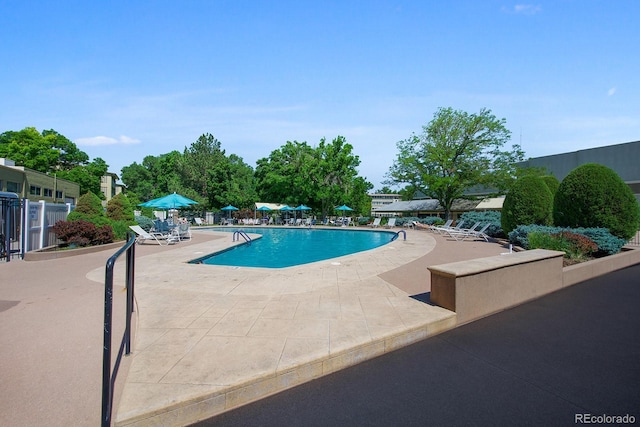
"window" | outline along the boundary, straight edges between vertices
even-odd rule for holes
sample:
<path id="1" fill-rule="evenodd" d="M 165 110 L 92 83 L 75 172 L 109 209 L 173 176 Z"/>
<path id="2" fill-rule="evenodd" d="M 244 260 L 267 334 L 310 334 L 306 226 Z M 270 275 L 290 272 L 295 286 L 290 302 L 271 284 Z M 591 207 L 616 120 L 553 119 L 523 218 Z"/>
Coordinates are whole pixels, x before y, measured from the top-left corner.
<path id="1" fill-rule="evenodd" d="M 29 191 L 30 195 L 34 195 L 38 196 L 41 195 L 41 187 L 35 185 L 31 185 Z"/>
<path id="2" fill-rule="evenodd" d="M 45 188 L 43 193 L 44 197 L 47 197 L 52 198 L 53 196 L 53 190 L 48 188 Z"/>
<path id="3" fill-rule="evenodd" d="M 59 199 L 63 199 L 63 192 L 61 190 L 57 190 L 56 193 L 56 197 L 54 198 Z"/>
<path id="4" fill-rule="evenodd" d="M 7 181 L 7 192 L 20 193 L 21 193 L 21 184 L 19 183 Z"/>

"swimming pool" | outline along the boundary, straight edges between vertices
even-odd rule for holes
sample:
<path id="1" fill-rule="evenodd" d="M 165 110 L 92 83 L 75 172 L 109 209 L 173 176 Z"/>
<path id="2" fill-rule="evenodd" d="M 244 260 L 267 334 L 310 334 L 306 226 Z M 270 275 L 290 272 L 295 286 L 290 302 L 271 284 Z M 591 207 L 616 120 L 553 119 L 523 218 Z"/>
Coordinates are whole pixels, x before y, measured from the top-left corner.
<path id="1" fill-rule="evenodd" d="M 333 258 L 376 248 L 390 242 L 396 233 L 385 231 L 348 230 L 342 229 L 332 230 L 324 229 L 292 228 L 263 228 L 247 229 L 226 227 L 213 230 L 217 231 L 232 232 L 243 230 L 248 233 L 262 234 L 262 238 L 254 240 L 249 244 L 241 245 L 191 261 L 191 263 L 200 263 L 212 265 L 277 268 L 289 267 Z"/>

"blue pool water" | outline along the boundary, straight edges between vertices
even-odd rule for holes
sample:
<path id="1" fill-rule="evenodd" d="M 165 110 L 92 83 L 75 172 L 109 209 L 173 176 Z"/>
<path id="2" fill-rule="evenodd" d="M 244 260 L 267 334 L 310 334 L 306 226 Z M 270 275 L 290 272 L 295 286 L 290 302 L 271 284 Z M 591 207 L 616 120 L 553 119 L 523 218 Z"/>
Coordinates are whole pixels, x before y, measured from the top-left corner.
<path id="1" fill-rule="evenodd" d="M 361 231 L 340 229 L 336 230 L 297 228 L 258 228 L 244 229 L 227 227 L 214 230 L 229 232 L 231 240 L 233 231 L 243 230 L 248 233 L 261 234 L 262 238 L 254 240 L 249 244 L 240 245 L 218 253 L 205 256 L 190 262 L 219 265 L 253 267 L 282 268 L 324 260 L 375 248 L 390 242 L 395 233 L 384 231 Z"/>

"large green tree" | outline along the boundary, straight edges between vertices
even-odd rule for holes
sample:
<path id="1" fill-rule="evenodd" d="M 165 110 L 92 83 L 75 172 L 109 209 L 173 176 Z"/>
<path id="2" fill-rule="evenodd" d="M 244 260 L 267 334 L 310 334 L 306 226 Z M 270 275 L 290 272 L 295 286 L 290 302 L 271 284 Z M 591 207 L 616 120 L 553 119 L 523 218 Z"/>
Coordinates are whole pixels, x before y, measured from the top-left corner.
<path id="1" fill-rule="evenodd" d="M 89 159 L 88 155 L 82 151 L 71 141 L 54 130 L 46 130 L 41 133 L 33 127 L 28 127 L 18 131 L 8 131 L 0 134 L 0 157 L 9 158 L 22 166 L 44 173 L 51 173 L 61 170 L 70 170 L 76 167 L 86 165 Z"/>
<path id="2" fill-rule="evenodd" d="M 505 127 L 506 119 L 498 119 L 487 109 L 481 109 L 477 115 L 450 108 L 439 108 L 428 125 L 424 126 L 421 134 L 412 136 L 397 143 L 398 155 L 387 175 L 389 184 L 407 184 L 438 201 L 445 210 L 446 217 L 450 217 L 451 206 L 454 200 L 463 196 L 466 190 L 478 185 L 495 188 L 499 191 L 504 191 L 513 181 L 516 175 L 516 163 L 523 160 L 524 154 L 518 145 L 514 145 L 509 149 L 503 149 L 510 138 L 510 131 Z"/>
<path id="3" fill-rule="evenodd" d="M 304 203 L 324 217 L 333 213 L 337 205 L 346 204 L 354 208 L 356 213 L 368 212 L 369 200 L 366 193 L 374 187 L 363 178 L 358 176 L 357 168 L 360 163 L 359 157 L 353 154 L 353 148 L 341 135 L 329 142 L 323 138 L 315 149 L 305 142 L 289 141 L 279 149 L 272 152 L 269 157 L 258 160 L 255 173 L 258 192 L 262 200 L 285 203 L 293 205 Z"/>
<path id="4" fill-rule="evenodd" d="M 271 152 L 268 158 L 258 159 L 255 173 L 257 190 L 261 200 L 290 204 L 304 203 L 312 207 L 314 203 L 311 199 L 311 183 L 310 178 L 313 166 L 316 161 L 315 151 L 306 142 L 288 141 L 282 147 Z"/>
<path id="5" fill-rule="evenodd" d="M 226 169 L 228 165 L 228 160 L 225 155 L 225 151 L 221 147 L 221 143 L 212 135 L 207 133 L 202 135 L 193 143 L 189 147 L 185 147 L 181 161 L 181 172 L 185 188 L 192 189 L 198 196 L 197 200 L 207 206 L 212 207 L 221 207 L 223 202 L 217 198 L 224 190 L 226 173 Z"/>

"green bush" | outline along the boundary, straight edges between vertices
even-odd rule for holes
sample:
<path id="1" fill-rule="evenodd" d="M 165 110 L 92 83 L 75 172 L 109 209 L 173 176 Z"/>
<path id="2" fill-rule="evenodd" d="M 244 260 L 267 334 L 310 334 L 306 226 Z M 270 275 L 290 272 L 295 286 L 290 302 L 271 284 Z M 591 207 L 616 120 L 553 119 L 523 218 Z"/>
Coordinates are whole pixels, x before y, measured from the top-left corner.
<path id="1" fill-rule="evenodd" d="M 591 163 L 580 166 L 569 173 L 562 181 L 555 196 L 553 211 L 554 223 L 559 226 L 569 227 L 606 228 L 614 235 L 627 241 L 632 238 L 640 227 L 640 207 L 631 190 L 613 170 L 605 166 Z"/>
<path id="2" fill-rule="evenodd" d="M 558 227 L 535 225 L 521 225 L 509 233 L 509 241 L 513 244 L 528 249 L 532 249 L 529 240 L 530 233 L 541 233 L 549 235 L 556 234 L 563 232 L 569 232 L 581 235 L 587 237 L 597 245 L 597 250 L 593 255 L 596 257 L 600 257 L 619 253 L 624 245 L 626 244 L 626 240 L 622 239 L 611 234 L 607 229 L 599 228 L 578 228 L 574 229 L 565 227 Z"/>
<path id="3" fill-rule="evenodd" d="M 118 221 L 110 221 L 110 226 L 113 232 L 114 240 L 127 240 L 127 233 L 131 231 L 129 225 L 135 224 L 131 221 L 122 220 Z"/>
<path id="4" fill-rule="evenodd" d="M 501 217 L 501 225 L 506 235 L 519 225 L 528 225 L 532 224 L 541 225 L 552 225 L 552 219 L 553 196 L 550 189 L 541 177 L 533 175 L 527 175 L 518 179 L 513 185 L 506 196 L 503 205 Z"/>
<path id="5" fill-rule="evenodd" d="M 485 232 L 488 236 L 495 237 L 505 237 L 501 224 L 501 213 L 497 211 L 470 211 L 462 214 L 460 219 L 466 221 L 463 228 L 467 228 L 479 221 L 482 225 L 489 223 L 490 225 Z"/>
<path id="6" fill-rule="evenodd" d="M 79 212 L 76 209 L 67 215 L 67 221 L 78 221 L 80 220 L 90 222 L 97 226 L 97 227 L 111 224 L 110 221 L 104 214 L 90 214 Z"/>
<path id="7" fill-rule="evenodd" d="M 541 177 L 551 192 L 553 197 L 555 195 L 560 185 L 560 181 L 554 176 L 550 175 L 546 175 Z"/>
<path id="8" fill-rule="evenodd" d="M 529 248 L 534 249 L 538 248 L 561 251 L 565 253 L 565 258 L 576 260 L 586 260 L 599 250 L 595 242 L 583 235 L 567 231 L 562 231 L 558 233 L 551 234 L 540 232 L 532 232 L 528 234 Z"/>
<path id="9" fill-rule="evenodd" d="M 88 215 L 104 215 L 104 210 L 100 198 L 91 192 L 87 192 L 79 198 L 74 210 L 76 212 Z"/>
<path id="10" fill-rule="evenodd" d="M 133 222 L 134 218 L 133 209 L 127 197 L 122 193 L 120 193 L 113 197 L 107 204 L 106 210 L 106 214 L 107 218 L 117 221 L 128 221 Z"/>

